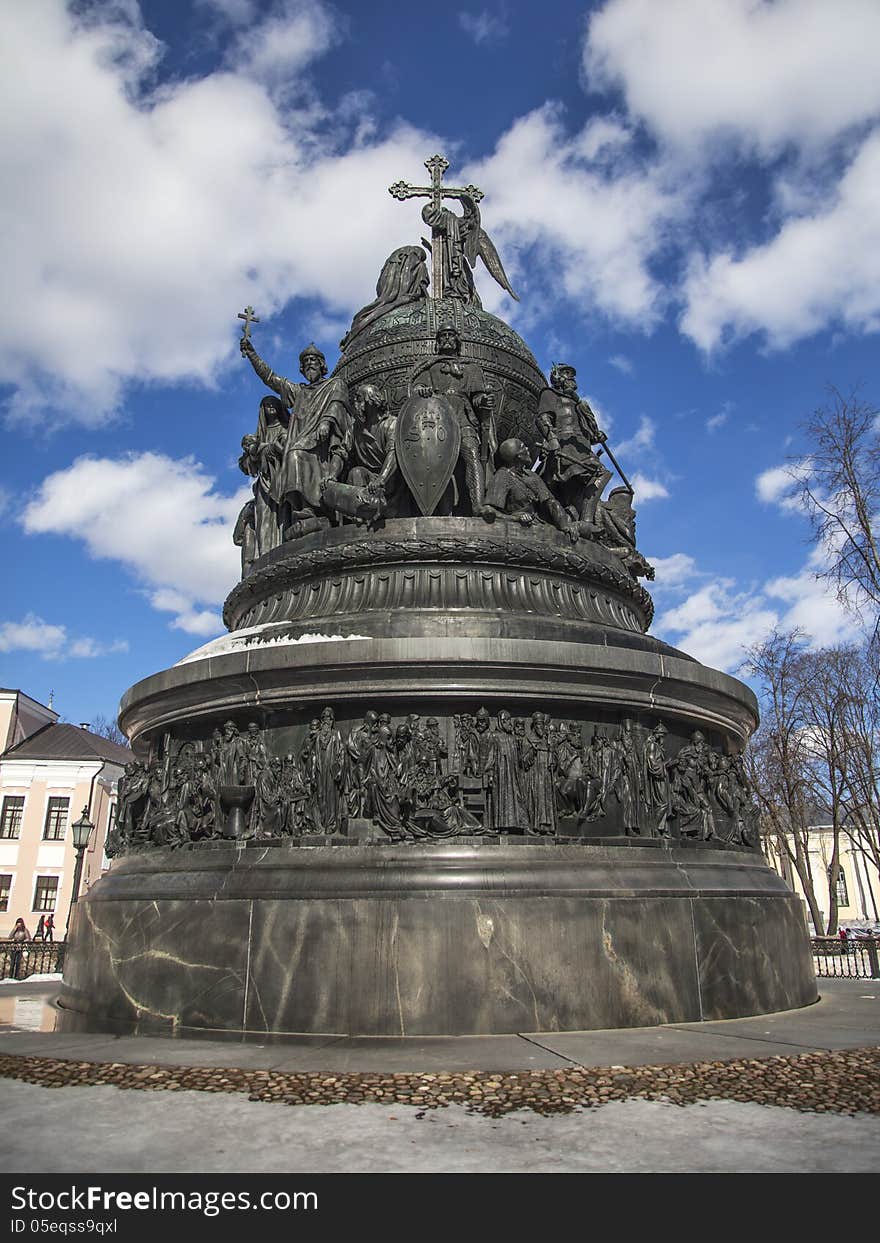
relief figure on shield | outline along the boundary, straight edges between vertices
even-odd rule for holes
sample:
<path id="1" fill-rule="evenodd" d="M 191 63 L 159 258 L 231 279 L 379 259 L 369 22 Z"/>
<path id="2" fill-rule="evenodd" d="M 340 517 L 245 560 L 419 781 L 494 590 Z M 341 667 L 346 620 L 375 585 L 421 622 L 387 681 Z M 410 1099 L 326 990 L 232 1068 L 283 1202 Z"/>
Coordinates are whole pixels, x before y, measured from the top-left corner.
<path id="1" fill-rule="evenodd" d="M 409 396 L 399 414 L 396 439 L 398 462 L 405 479 L 423 514 L 433 514 L 449 485 L 458 462 L 462 462 L 471 513 L 492 520 L 496 511 L 485 503 L 486 481 L 497 445 L 494 415 L 494 399 L 479 363 L 461 360 L 462 340 L 454 327 L 440 327 L 436 335 L 436 353 L 410 371 L 408 386 Z"/>

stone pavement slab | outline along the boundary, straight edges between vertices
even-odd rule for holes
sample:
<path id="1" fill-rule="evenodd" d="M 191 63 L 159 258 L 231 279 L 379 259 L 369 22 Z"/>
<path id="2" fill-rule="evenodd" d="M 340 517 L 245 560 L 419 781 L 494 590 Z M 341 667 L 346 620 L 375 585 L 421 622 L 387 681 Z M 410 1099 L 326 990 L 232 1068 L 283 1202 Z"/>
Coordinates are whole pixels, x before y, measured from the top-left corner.
<path id="1" fill-rule="evenodd" d="M 769 1056 L 815 1050 L 834 1050 L 880 1046 L 880 981 L 822 980 L 820 1001 L 806 1008 L 743 1019 L 618 1030 L 490 1036 L 379 1038 L 323 1036 L 303 1036 L 262 1044 L 258 1040 L 216 1039 L 186 1039 L 20 1030 L 0 1021 L 0 1053 L 89 1061 L 275 1070 L 382 1073 L 448 1070 L 482 1070 L 488 1072 L 551 1069 L 568 1066 L 644 1065 Z M 57 984 L 43 986 L 47 1005 L 57 992 Z"/>
<path id="2" fill-rule="evenodd" d="M 880 981 L 823 980 L 820 1001 L 809 1007 L 750 1018 L 634 1029 L 557 1033 L 527 1033 L 529 1039 L 579 1065 L 592 1067 L 618 1064 L 643 1065 L 786 1055 L 807 1051 L 831 1051 L 880 1045 Z"/>

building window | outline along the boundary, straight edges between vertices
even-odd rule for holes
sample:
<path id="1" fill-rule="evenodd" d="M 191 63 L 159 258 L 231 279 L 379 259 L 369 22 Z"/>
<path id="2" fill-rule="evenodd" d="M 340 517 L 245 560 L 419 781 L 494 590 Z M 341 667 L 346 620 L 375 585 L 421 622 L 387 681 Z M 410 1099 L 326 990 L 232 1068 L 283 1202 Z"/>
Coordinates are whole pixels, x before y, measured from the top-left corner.
<path id="1" fill-rule="evenodd" d="M 64 839 L 67 827 L 69 804 L 69 797 L 49 797 L 43 835 L 44 840 L 60 841 Z"/>
<path id="2" fill-rule="evenodd" d="M 837 875 L 836 889 L 838 906 L 845 907 L 849 905 L 848 893 L 845 874 L 841 868 Z"/>
<path id="3" fill-rule="evenodd" d="M 0 912 L 4 912 L 8 911 L 10 894 L 12 882 L 12 874 L 0 874 Z"/>
<path id="4" fill-rule="evenodd" d="M 37 876 L 32 911 L 37 912 L 53 912 L 55 908 L 59 881 L 59 877 Z"/>
<path id="5" fill-rule="evenodd" d="M 0 839 L 19 839 L 25 799 L 24 796 L 4 796 L 2 810 L 0 814 Z"/>

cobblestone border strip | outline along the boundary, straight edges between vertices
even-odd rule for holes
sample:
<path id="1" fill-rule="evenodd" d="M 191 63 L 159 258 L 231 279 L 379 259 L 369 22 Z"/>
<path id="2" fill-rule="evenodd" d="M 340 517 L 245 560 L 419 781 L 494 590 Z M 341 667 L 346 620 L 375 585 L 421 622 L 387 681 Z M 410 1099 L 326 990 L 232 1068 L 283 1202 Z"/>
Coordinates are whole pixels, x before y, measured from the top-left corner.
<path id="1" fill-rule="evenodd" d="M 17 1055 L 0 1055 L 0 1075 L 49 1088 L 110 1085 L 124 1089 L 191 1090 L 219 1093 L 247 1093 L 249 1100 L 299 1105 L 363 1104 L 406 1105 L 426 1110 L 457 1104 L 494 1119 L 522 1108 L 546 1116 L 633 1098 L 669 1102 L 682 1106 L 710 1100 L 726 1100 L 778 1106 L 806 1112 L 851 1114 L 880 1112 L 880 1048 L 674 1065 L 561 1069 L 503 1073 L 283 1073 L 274 1071 L 96 1063 Z"/>

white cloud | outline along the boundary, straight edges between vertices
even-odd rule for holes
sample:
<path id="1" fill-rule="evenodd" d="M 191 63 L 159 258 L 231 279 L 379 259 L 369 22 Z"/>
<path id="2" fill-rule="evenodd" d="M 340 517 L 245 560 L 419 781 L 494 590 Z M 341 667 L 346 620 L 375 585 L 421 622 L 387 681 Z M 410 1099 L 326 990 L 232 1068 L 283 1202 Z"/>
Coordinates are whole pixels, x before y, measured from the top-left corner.
<path id="1" fill-rule="evenodd" d="M 780 577 L 743 589 L 731 578 L 716 576 L 708 579 L 677 604 L 660 613 L 653 628 L 657 634 L 709 666 L 734 672 L 742 662 L 746 648 L 762 641 L 772 629 L 801 629 L 810 648 L 817 648 L 857 639 L 863 633 L 857 618 L 836 599 L 833 589 L 815 576 L 822 563 L 821 551 L 814 550 L 803 569 L 795 575 Z M 657 586 L 681 590 L 695 578 L 703 577 L 688 554 L 674 554 L 665 566 L 663 559 L 650 559 L 657 569 Z"/>
<path id="2" fill-rule="evenodd" d="M 66 626 L 48 623 L 35 614 L 29 613 L 21 621 L 0 623 L 0 652 L 28 652 L 37 653 L 45 660 L 59 660 L 69 657 L 86 659 L 128 651 L 128 643 L 124 640 L 116 640 L 108 644 L 100 642 L 90 637 L 71 639 Z"/>
<path id="3" fill-rule="evenodd" d="M 656 581 L 652 591 L 678 587 L 691 580 L 698 575 L 697 563 L 693 557 L 688 554 L 679 552 L 666 557 L 647 556 L 647 560 L 654 566 L 656 574 Z"/>
<path id="4" fill-rule="evenodd" d="M 460 11 L 458 15 L 459 25 L 473 40 L 477 45 L 503 40 L 509 33 L 509 26 L 505 12 L 501 10 L 495 13 L 484 9 L 477 12 L 465 11 Z"/>
<path id="5" fill-rule="evenodd" d="M 642 415 L 638 427 L 633 436 L 621 442 L 614 447 L 615 456 L 631 454 L 640 454 L 654 448 L 656 431 L 656 423 L 648 416 Z"/>
<path id="6" fill-rule="evenodd" d="M 783 626 L 787 630 L 798 628 L 808 635 L 812 647 L 830 646 L 858 638 L 863 632 L 855 614 L 844 609 L 829 586 L 816 578 L 814 569 L 818 559 L 814 555 L 807 567 L 794 576 L 776 578 L 764 584 L 764 592 L 770 598 L 782 601 L 787 607 Z"/>
<path id="7" fill-rule="evenodd" d="M 786 221 L 772 239 L 739 255 L 727 249 L 708 259 L 692 256 L 683 291 L 686 308 L 681 321 L 681 330 L 706 351 L 756 332 L 765 334 L 771 346 L 781 348 L 830 325 L 839 324 L 853 332 L 880 332 L 880 212 L 876 209 L 880 193 L 880 130 L 868 137 L 836 187 L 829 189 L 824 207 Z"/>
<path id="8" fill-rule="evenodd" d="M 637 504 L 656 499 L 665 499 L 669 497 L 669 492 L 665 485 L 658 480 L 647 477 L 640 472 L 635 472 L 630 478 L 635 495 L 635 500 Z"/>
<path id="9" fill-rule="evenodd" d="M 130 382 L 217 385 L 235 359 L 236 311 L 249 302 L 261 313 L 260 338 L 270 339 L 272 317 L 295 296 L 319 302 L 316 318 L 334 332 L 370 297 L 384 256 L 423 231 L 416 204 L 400 205 L 386 193 L 391 181 L 420 178 L 425 153 L 449 145 L 401 120 L 379 136 L 364 89 L 328 107 L 309 80 L 316 61 L 345 36 L 345 19 L 322 0 L 280 0 L 267 8 L 244 0 L 203 0 L 226 20 L 230 47 L 220 68 L 201 77 L 172 78 L 155 87 L 163 47 L 143 27 L 134 3 L 67 8 L 62 0 L 38 4 L 0 6 L 5 91 L 16 101 L 16 124 L 0 127 L 0 162 L 6 174 L 0 205 L 0 251 L 6 300 L 16 308 L 0 340 L 0 384 L 12 388 L 11 414 L 46 425 L 45 394 L 52 393 L 53 422 L 71 415 L 94 427 L 114 415 Z M 650 332 L 675 296 L 656 277 L 655 260 L 690 250 L 708 176 L 699 142 L 730 131 L 762 153 L 788 142 L 810 144 L 876 114 L 878 90 L 868 36 L 880 14 L 872 2 L 781 0 L 771 7 L 742 0 L 670 0 L 668 7 L 637 0 L 610 0 L 591 18 L 586 56 L 594 84 L 620 83 L 629 112 L 610 110 L 572 131 L 552 101 L 513 122 L 489 156 L 449 175 L 481 183 L 487 192 L 485 219 L 517 291 L 540 311 L 551 269 L 554 300 Z M 756 330 L 778 345 L 832 321 L 865 332 L 880 322 L 876 144 L 868 137 L 835 193 L 803 193 L 809 177 L 775 176 L 780 228 L 768 243 L 740 253 L 723 246 L 687 264 L 682 329 L 705 349 Z M 505 294 L 478 268 L 478 283 L 487 308 L 526 318 L 528 303 L 513 310 Z M 647 155 L 636 124 L 640 118 L 662 139 L 659 151 Z M 498 20 L 493 6 L 469 15 Z M 829 72 L 840 59 L 848 72 Z"/>
<path id="10" fill-rule="evenodd" d="M 171 624 L 172 629 L 179 629 L 189 633 L 205 636 L 211 636 L 224 632 L 222 617 L 218 612 L 193 608 L 190 600 L 184 595 L 172 589 L 161 588 L 158 590 L 146 593 L 151 605 L 158 610 L 174 613 L 175 617 Z"/>
<path id="11" fill-rule="evenodd" d="M 154 607 L 175 614 L 174 626 L 196 634 L 216 633 L 223 626 L 207 624 L 220 619 L 198 606 L 217 606 L 239 578 L 239 555 L 230 538 L 234 521 L 251 492 L 246 485 L 230 496 L 217 493 L 214 479 L 193 459 L 176 460 L 153 452 L 115 460 L 85 457 L 46 478 L 24 512 L 22 522 L 28 534 L 53 533 L 81 540 L 92 557 L 117 561 L 145 588 Z"/>
<path id="12" fill-rule="evenodd" d="M 736 669 L 742 661 L 745 648 L 760 641 L 778 622 L 778 612 L 762 606 L 760 599 L 749 594 L 734 592 L 730 581 L 719 579 L 702 587 L 681 605 L 661 615 L 655 624 L 655 631 L 665 637 L 673 636 L 670 641 L 687 653 L 711 667 L 728 671 Z"/>
<path id="13" fill-rule="evenodd" d="M 765 503 L 771 504 L 783 502 L 790 492 L 794 483 L 791 467 L 786 465 L 769 468 L 758 475 L 755 481 L 755 488 L 758 499 Z"/>
<path id="14" fill-rule="evenodd" d="M 838 327 L 861 333 L 880 330 L 880 214 L 876 209 L 880 184 L 880 83 L 875 50 L 880 44 L 880 8 L 874 0 L 776 0 L 772 3 L 743 0 L 609 0 L 591 16 L 584 48 L 584 65 L 590 87 L 621 90 L 630 122 L 642 122 L 659 142 L 655 165 L 692 182 L 691 204 L 694 209 L 708 188 L 707 169 L 743 155 L 762 163 L 769 177 L 772 235 L 758 244 L 714 242 L 703 254 L 685 236 L 678 239 L 690 254 L 683 290 L 682 331 L 707 352 L 753 333 L 764 334 L 773 348 L 782 348 L 819 330 Z"/>
<path id="15" fill-rule="evenodd" d="M 750 0 L 664 0 L 610 0 L 591 16 L 584 53 L 586 71 L 592 88 L 616 86 L 622 90 L 630 113 L 647 124 L 663 142 L 681 149 L 711 143 L 708 155 L 719 154 L 718 138 L 731 138 L 767 156 L 791 142 L 812 147 L 880 114 L 880 76 L 877 72 L 876 48 L 880 45 L 880 6 L 873 0 L 775 0 L 774 4 Z"/>
<path id="16" fill-rule="evenodd" d="M 0 208 L 0 249 L 6 298 L 16 309 L 0 340 L 0 382 L 16 387 L 11 413 L 23 417 L 42 408 L 50 391 L 54 417 L 69 413 L 94 426 L 113 413 L 128 380 L 216 384 L 219 370 L 233 359 L 237 311 L 250 301 L 266 323 L 292 296 L 321 297 L 332 311 L 349 313 L 369 299 L 382 259 L 404 239 L 417 234 L 421 223 L 387 195 L 390 182 L 417 171 L 437 140 L 400 124 L 380 142 L 338 150 L 341 138 L 326 134 L 315 141 L 321 120 L 311 105 L 281 113 L 263 83 L 272 77 L 252 60 L 202 78 L 172 81 L 150 95 L 148 85 L 159 44 L 118 10 L 99 9 L 88 27 L 66 10 L 61 0 L 0 8 L 0 42 L 4 50 L 4 87 L 16 104 L 16 123 L 0 127 L 0 160 L 5 172 Z M 318 4 L 299 5 L 302 40 L 299 64 L 326 45 L 328 36 L 310 37 L 323 11 Z M 254 48 L 264 48 L 264 26 L 252 25 L 247 34 Z"/>
<path id="17" fill-rule="evenodd" d="M 622 354 L 617 354 L 609 358 L 609 364 L 619 370 L 622 374 L 631 375 L 634 370 L 634 365 L 628 357 Z"/>
<path id="18" fill-rule="evenodd" d="M 93 658 L 109 654 L 128 653 L 129 645 L 126 640 L 116 640 L 108 644 L 101 643 L 92 638 L 88 637 L 74 640 L 69 644 L 69 655 L 79 658 Z"/>
<path id="19" fill-rule="evenodd" d="M 301 73 L 314 60 L 326 52 L 340 37 L 339 23 L 333 12 L 319 0 L 280 0 L 261 22 L 250 25 L 240 34 L 230 50 L 229 63 L 236 70 L 274 89 L 302 91 Z M 227 9 L 227 15 L 234 20 L 237 9 Z"/>
<path id="20" fill-rule="evenodd" d="M 537 250 L 535 300 L 546 296 L 546 270 L 554 270 L 554 299 L 561 293 L 585 311 L 599 309 L 611 318 L 649 330 L 660 318 L 665 295 L 649 269 L 652 256 L 664 245 L 671 222 L 681 217 L 692 192 L 660 165 L 645 165 L 628 149 L 618 150 L 612 167 L 584 155 L 584 131 L 573 136 L 566 131 L 560 106 L 548 104 L 515 121 L 488 158 L 466 166 L 462 175 L 491 191 L 491 223 L 488 230 L 500 248 L 514 287 L 522 298 L 530 272 L 517 266 L 519 253 L 533 246 Z M 491 310 L 500 303 L 500 296 L 483 286 L 480 291 Z M 523 169 L 529 169 L 529 194 L 523 195 Z"/>
<path id="21" fill-rule="evenodd" d="M 726 409 L 711 417 L 706 420 L 706 428 L 709 433 L 712 433 L 725 424 L 729 417 L 729 413 Z"/>

